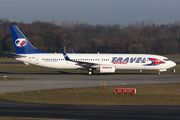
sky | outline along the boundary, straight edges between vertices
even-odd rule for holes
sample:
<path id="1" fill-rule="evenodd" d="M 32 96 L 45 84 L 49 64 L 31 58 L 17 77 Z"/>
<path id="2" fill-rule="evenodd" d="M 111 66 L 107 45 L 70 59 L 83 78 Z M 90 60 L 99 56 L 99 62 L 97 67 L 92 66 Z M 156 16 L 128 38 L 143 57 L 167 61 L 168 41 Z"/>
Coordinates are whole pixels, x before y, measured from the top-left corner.
<path id="1" fill-rule="evenodd" d="M 157 25 L 173 23 L 176 21 L 180 21 L 180 0 L 0 0 L 0 18 L 7 18 L 11 22 L 18 22 L 31 23 L 35 21 L 41 21 L 48 22 L 55 21 L 60 23 L 65 20 L 72 21 L 72 20 L 77 21 L 81 23 L 87 22 L 89 24 L 94 25 L 99 24 L 103 25 L 108 24 L 117 24 L 126 26 L 131 22 L 140 22 L 144 21 L 151 20 Z"/>

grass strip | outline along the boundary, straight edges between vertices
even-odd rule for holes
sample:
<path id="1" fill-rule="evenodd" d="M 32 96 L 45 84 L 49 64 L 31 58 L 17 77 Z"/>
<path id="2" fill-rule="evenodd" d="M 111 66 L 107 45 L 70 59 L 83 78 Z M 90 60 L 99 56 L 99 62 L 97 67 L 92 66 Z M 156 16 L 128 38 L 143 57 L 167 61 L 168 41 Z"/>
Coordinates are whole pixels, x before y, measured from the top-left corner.
<path id="1" fill-rule="evenodd" d="M 59 89 L 49 90 L 45 90 L 37 91 L 31 91 L 23 92 L 22 96 L 22 92 L 14 93 L 8 93 L 0 95 L 0 99 L 1 99 L 20 102 L 35 103 L 44 104 L 51 104 L 72 105 L 180 105 L 180 83 L 171 83 L 169 84 L 163 84 L 141 85 L 135 85 L 113 86 L 108 86 L 106 90 L 104 86 L 102 91 L 100 87 L 77 88 L 74 90 L 73 88 Z M 138 94 L 132 95 L 115 94 L 115 88 L 136 88 Z"/>

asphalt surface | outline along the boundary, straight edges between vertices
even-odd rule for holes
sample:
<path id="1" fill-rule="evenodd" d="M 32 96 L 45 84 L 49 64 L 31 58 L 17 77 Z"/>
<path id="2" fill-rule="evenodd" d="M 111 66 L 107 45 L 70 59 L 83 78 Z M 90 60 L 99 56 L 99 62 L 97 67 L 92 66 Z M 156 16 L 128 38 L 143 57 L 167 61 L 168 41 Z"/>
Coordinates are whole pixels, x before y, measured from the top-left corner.
<path id="1" fill-rule="evenodd" d="M 47 118 L 70 119 L 96 119 L 100 120 L 123 119 L 134 120 L 134 119 L 138 120 L 151 119 L 174 120 L 172 119 L 179 120 L 180 118 L 180 106 L 76 106 L 54 105 L 33 104 L 12 102 L 0 100 L 0 116 L 13 117 L 20 117 L 43 118 Z M 169 83 L 180 83 L 180 74 L 162 74 L 160 75 L 152 74 L 97 74 L 93 75 L 77 74 L 0 74 L 0 78 L 6 75 L 11 78 L 32 78 L 36 80 L 8 81 L 0 81 L 0 94 L 12 92 L 48 89 L 65 88 L 84 87 L 99 86 L 99 83 L 105 83 L 109 86 L 116 85 L 123 85 L 146 84 Z"/>
<path id="2" fill-rule="evenodd" d="M 22 78 L 35 79 L 33 80 L 27 80 L 7 81 L 0 81 L 0 94 L 13 92 L 26 91 L 37 90 L 50 89 L 65 88 L 90 87 L 95 86 L 99 86 L 101 82 L 102 84 L 106 83 L 107 86 L 118 85 L 125 85 L 144 84 L 148 84 L 167 83 L 176 83 L 180 82 L 180 74 L 160 74 L 162 75 L 154 74 L 97 74 L 93 75 L 79 74 L 0 74 L 0 77 L 3 77 L 5 75 L 10 78 Z"/>
<path id="3" fill-rule="evenodd" d="M 154 119 L 155 120 L 159 119 L 166 120 L 179 120 L 180 118 L 180 107 L 178 106 L 73 106 L 53 105 L 32 104 L 11 102 L 0 100 L 0 116 L 17 117 L 21 117 L 42 118 L 47 118 L 68 119 L 79 119 L 100 120 L 111 120 L 115 119 L 117 120 L 121 119 L 132 120 L 136 119 L 139 120 L 150 120 Z"/>

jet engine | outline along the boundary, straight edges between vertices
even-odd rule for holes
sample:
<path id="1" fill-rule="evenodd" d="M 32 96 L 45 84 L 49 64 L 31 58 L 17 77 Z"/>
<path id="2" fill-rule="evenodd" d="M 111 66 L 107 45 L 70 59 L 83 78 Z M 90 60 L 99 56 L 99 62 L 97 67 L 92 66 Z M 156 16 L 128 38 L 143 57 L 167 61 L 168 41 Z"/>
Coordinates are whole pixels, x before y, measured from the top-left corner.
<path id="1" fill-rule="evenodd" d="M 114 73 L 115 71 L 116 70 L 114 65 L 103 65 L 101 66 L 100 67 L 100 73 Z"/>

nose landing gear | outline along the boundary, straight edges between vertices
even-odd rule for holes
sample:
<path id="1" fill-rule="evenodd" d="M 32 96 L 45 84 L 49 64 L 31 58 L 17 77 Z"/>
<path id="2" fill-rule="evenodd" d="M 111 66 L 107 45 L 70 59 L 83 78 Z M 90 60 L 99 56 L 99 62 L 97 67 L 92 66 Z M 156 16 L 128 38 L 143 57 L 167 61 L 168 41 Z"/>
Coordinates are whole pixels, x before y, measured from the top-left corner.
<path id="1" fill-rule="evenodd" d="M 89 69 L 88 74 L 88 75 L 92 75 L 93 74 L 93 70 L 91 69 Z"/>

